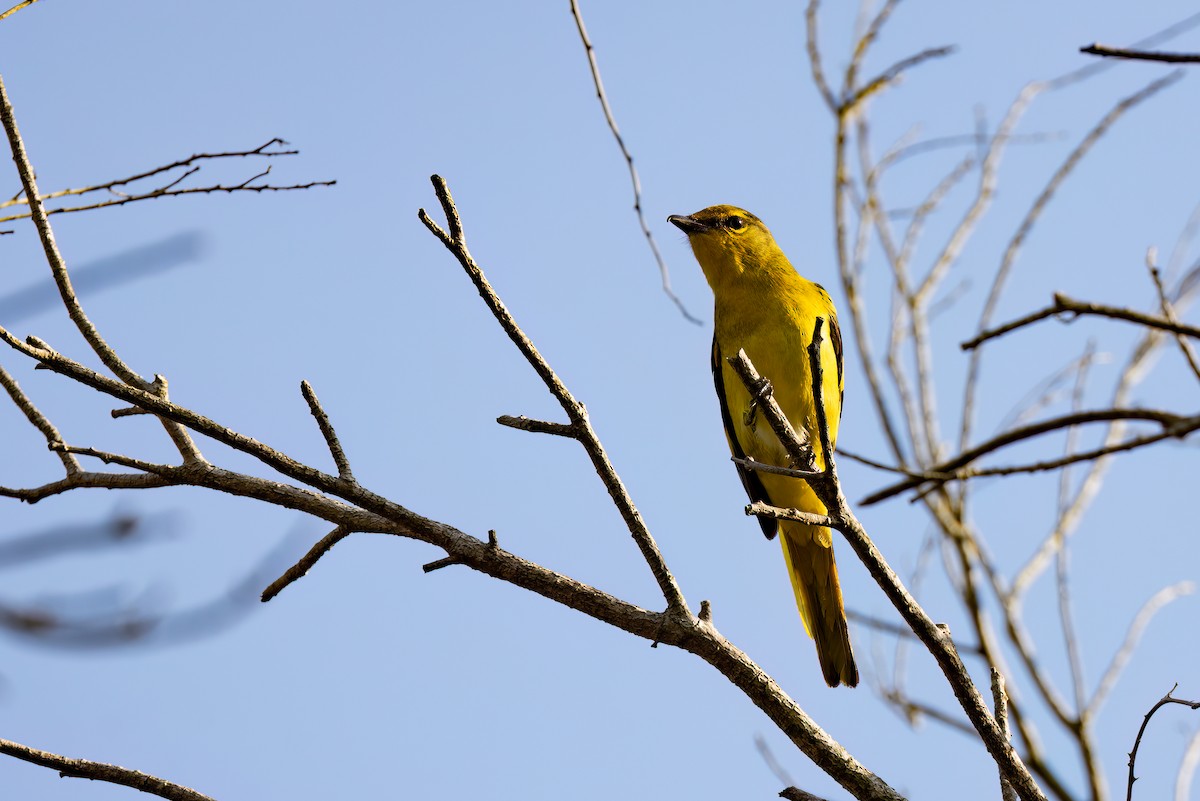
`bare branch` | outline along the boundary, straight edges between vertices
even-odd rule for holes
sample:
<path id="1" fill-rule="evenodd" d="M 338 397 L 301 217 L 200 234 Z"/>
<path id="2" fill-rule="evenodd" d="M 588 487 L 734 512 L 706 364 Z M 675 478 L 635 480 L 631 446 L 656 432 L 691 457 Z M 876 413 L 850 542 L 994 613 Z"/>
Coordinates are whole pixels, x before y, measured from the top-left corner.
<path id="1" fill-rule="evenodd" d="M 1007 245 L 981 312 L 977 329 L 980 333 L 987 329 L 1013 267 L 1025 241 L 1062 184 L 1092 148 L 1127 111 L 1156 94 L 1182 77 L 1182 73 L 1176 71 L 1149 84 L 1137 92 L 1122 99 L 1091 129 L 1057 169 L 1032 204 Z M 969 361 L 964 393 L 962 421 L 960 432 L 960 447 L 966 447 L 974 421 L 974 411 L 979 374 L 981 367 L 979 350 L 973 350 Z"/>
<path id="2" fill-rule="evenodd" d="M 1200 417 L 1184 417 L 1163 411 L 1144 409 L 1109 408 L 1069 414 L 1009 430 L 929 469 L 919 478 L 911 478 L 877 491 L 862 500 L 863 505 L 871 505 L 931 481 L 941 481 L 948 475 L 957 480 L 974 477 L 1005 475 L 1017 472 L 1032 472 L 1052 469 L 1080 461 L 1090 460 L 1102 455 L 1143 446 L 1169 438 L 1178 437 L 1200 428 Z M 968 464 L 985 455 L 1024 440 L 1087 423 L 1112 421 L 1139 420 L 1158 423 L 1164 428 L 1161 433 L 1133 439 L 1117 445 L 1074 454 L 1068 457 L 1015 467 L 974 470 L 961 470 Z"/>
<path id="3" fill-rule="evenodd" d="M 1128 776 L 1126 801 L 1132 801 L 1133 786 L 1137 779 L 1135 775 L 1135 765 L 1137 753 L 1146 729 L 1153 715 L 1162 707 L 1169 704 L 1177 704 L 1187 706 L 1193 710 L 1200 709 L 1200 701 L 1191 701 L 1174 698 L 1171 694 L 1175 687 L 1170 691 L 1155 704 L 1146 714 L 1135 739 L 1128 761 Z"/>
<path id="4" fill-rule="evenodd" d="M 583 21 L 577 0 L 570 0 L 570 5 L 580 38 L 585 49 L 596 93 L 607 123 L 627 165 L 630 176 L 634 198 L 634 209 L 640 226 L 659 269 L 663 291 L 676 306 L 685 319 L 694 324 L 701 325 L 702 321 L 691 314 L 671 287 L 669 271 L 645 218 L 642 206 L 640 178 L 631 155 L 617 126 L 603 86 L 593 45 L 589 37 Z"/>
<path id="5" fill-rule="evenodd" d="M 1172 324 L 1179 325 L 1179 320 L 1165 288 L 1160 272 L 1155 262 L 1157 253 L 1153 247 L 1147 250 L 1146 264 L 1159 299 L 1160 308 L 1164 318 Z M 1200 364 L 1191 343 L 1180 332 L 1175 332 L 1174 337 L 1186 362 L 1192 371 L 1193 375 L 1200 379 Z"/>
<path id="6" fill-rule="evenodd" d="M 314 391 L 308 381 L 301 381 L 301 387 L 302 393 L 329 449 L 338 471 L 339 478 L 344 481 L 351 482 L 355 481 L 350 465 L 330 420 L 320 403 Z"/>
<path id="7" fill-rule="evenodd" d="M 57 770 L 62 777 L 96 780 L 128 787 L 172 801 L 214 801 L 214 799 L 191 789 L 148 774 L 114 765 L 87 760 L 70 758 L 28 747 L 8 740 L 0 739 L 0 752 L 26 762 Z"/>
<path id="8" fill-rule="evenodd" d="M 58 206 L 44 209 L 46 214 L 69 213 L 123 205 L 136 201 L 192 194 L 289 191 L 336 185 L 336 181 L 316 181 L 290 185 L 254 184 L 256 180 L 270 174 L 270 167 L 237 184 L 216 184 L 203 187 L 176 188 L 188 178 L 200 172 L 204 164 L 226 160 L 253 158 L 273 158 L 297 155 L 300 151 L 292 149 L 271 149 L 288 144 L 280 138 L 274 138 L 257 147 L 249 150 L 196 153 L 188 157 L 129 176 L 92 185 L 55 191 L 40 195 L 39 199 L 43 206 L 49 201 L 98 193 L 107 193 L 113 197 L 106 200 L 75 206 Z M 165 182 L 149 189 L 120 191 L 119 187 L 127 187 L 160 175 Z M 23 191 L 9 200 L 0 202 L 0 209 L 28 205 L 28 195 Z M 32 212 L 0 216 L 0 223 L 30 217 Z M 168 174 L 177 170 L 183 170 L 177 177 L 167 180 Z"/>
<path id="9" fill-rule="evenodd" d="M 0 121 L 3 125 L 30 209 L 30 215 L 37 229 L 46 260 L 50 268 L 64 305 L 71 319 L 88 344 L 109 370 L 130 386 L 152 392 L 165 399 L 167 395 L 167 380 L 157 374 L 152 382 L 148 382 L 126 364 L 107 343 L 84 312 L 76 294 L 39 195 L 34 172 L 16 123 L 12 106 L 1 76 L 0 79 Z M 182 427 L 163 421 L 164 428 L 185 461 L 202 461 L 203 459 L 190 435 Z"/>
<path id="10" fill-rule="evenodd" d="M 533 419 L 523 416 L 512 416 L 504 415 L 497 418 L 497 423 L 507 427 L 534 433 L 542 433 L 574 439 L 578 439 L 579 432 L 573 424 L 564 424 Z"/>
<path id="11" fill-rule="evenodd" d="M 265 603 L 270 601 L 291 584 L 308 573 L 316 563 L 335 545 L 351 533 L 350 529 L 340 525 L 320 540 L 297 562 L 263 590 L 261 596 L 261 601 Z"/>
<path id="12" fill-rule="evenodd" d="M 31 5 L 38 0 L 24 0 L 21 2 L 4 12 L 0 14 L 0 21 Z"/>
<path id="13" fill-rule="evenodd" d="M 62 437 L 55 426 L 51 423 L 31 401 L 11 375 L 0 365 L 0 384 L 30 423 L 42 433 L 51 449 L 57 443 L 62 443 Z M 59 457 L 68 476 L 78 473 L 81 469 L 77 460 L 70 454 L 62 450 L 58 450 Z"/>
<path id="14" fill-rule="evenodd" d="M 817 37 L 818 28 L 817 17 L 820 0 L 809 0 L 806 10 L 806 48 L 813 80 L 822 98 L 831 112 L 837 112 L 838 104 L 824 74 Z"/>
<path id="15" fill-rule="evenodd" d="M 421 209 L 418 217 L 457 259 L 506 334 L 538 374 L 547 388 L 560 404 L 577 433 L 576 437 L 590 458 L 594 468 L 606 487 L 657 582 L 670 610 L 674 613 L 690 615 L 686 602 L 659 549 L 590 424 L 589 417 L 583 404 L 577 401 L 519 326 L 495 292 L 467 248 L 457 210 L 444 179 L 435 175 L 431 179 L 452 233 L 448 235 Z"/>
<path id="16" fill-rule="evenodd" d="M 996 723 L 1004 737 L 1009 737 L 1008 724 L 1008 698 L 1003 675 L 993 666 L 990 670 L 991 680 L 991 688 L 994 702 Z M 1002 801 L 1017 801 L 1017 796 L 1012 786 L 1002 774 L 999 776 Z"/>
<path id="17" fill-rule="evenodd" d="M 0 497 L 10 497 L 32 504 L 44 499 L 76 489 L 89 488 L 118 489 L 150 489 L 173 485 L 180 482 L 171 480 L 163 476 L 132 473 L 116 473 L 94 472 L 79 470 L 62 479 L 35 487 L 29 488 L 0 487 Z"/>
<path id="18" fill-rule="evenodd" d="M 985 342 L 1047 318 L 1062 315 L 1064 322 L 1070 322 L 1078 316 L 1089 315 L 1122 320 L 1192 338 L 1200 338 L 1200 329 L 1168 319 L 1156 317 L 1125 308 L 1078 301 L 1060 293 L 1055 293 L 1052 304 L 1001 326 L 980 332 L 977 336 L 960 344 L 963 351 L 973 350 Z"/>
<path id="19" fill-rule="evenodd" d="M 1116 651 L 1100 679 L 1085 709 L 1085 714 L 1090 718 L 1097 714 L 1115 685 L 1137 646 L 1145 630 L 1154 617 L 1161 609 L 1179 598 L 1192 594 L 1196 591 L 1196 583 L 1189 581 L 1183 581 L 1162 588 L 1149 598 L 1139 610 L 1130 624 L 1122 643 Z"/>
<path id="20" fill-rule="evenodd" d="M 1189 738 L 1177 773 L 1174 795 L 1174 801 L 1188 801 L 1191 797 L 1191 787 L 1197 766 L 1200 765 L 1200 729 Z"/>
<path id="21" fill-rule="evenodd" d="M 950 46 L 943 46 L 924 50 L 901 60 L 889 67 L 854 93 L 850 100 L 845 103 L 844 110 L 848 111 L 876 93 L 899 80 L 906 71 L 927 61 L 953 54 L 957 48 Z"/>
<path id="22" fill-rule="evenodd" d="M 777 795 L 787 801 L 826 801 L 825 799 L 793 786 L 788 786 Z"/>
<path id="23" fill-rule="evenodd" d="M 759 501 L 755 501 L 745 507 L 745 514 L 783 520 L 793 520 L 815 526 L 828 527 L 837 527 L 839 521 L 829 516 L 805 512 L 797 509 L 776 507 Z"/>
<path id="24" fill-rule="evenodd" d="M 1097 43 L 1080 48 L 1080 53 L 1112 58 L 1152 61 L 1167 63 L 1200 63 L 1200 54 L 1192 53 L 1176 53 L 1149 51 L 1112 47 Z"/>

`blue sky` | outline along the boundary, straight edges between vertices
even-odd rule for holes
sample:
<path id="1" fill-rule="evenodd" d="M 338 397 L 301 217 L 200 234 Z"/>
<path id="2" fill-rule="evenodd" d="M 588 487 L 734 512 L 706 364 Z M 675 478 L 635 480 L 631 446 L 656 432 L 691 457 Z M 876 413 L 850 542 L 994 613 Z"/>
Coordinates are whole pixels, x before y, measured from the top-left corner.
<path id="1" fill-rule="evenodd" d="M 315 385 L 364 484 L 423 514 L 480 536 L 495 528 L 504 548 L 647 607 L 659 604 L 653 581 L 577 445 L 497 427 L 501 413 L 558 419 L 559 411 L 415 212 L 438 206 L 427 177 L 443 174 L 458 202 L 473 252 L 514 314 L 588 411 L 693 607 L 710 598 L 719 627 L 870 768 L 913 798 L 963 798 L 994 792 L 994 771 L 979 744 L 930 722 L 913 732 L 866 688 L 826 690 L 792 603 L 778 552 L 742 514 L 743 492 L 728 462 L 707 363 L 711 329 L 686 323 L 658 289 L 658 273 L 635 220 L 625 167 L 602 117 L 567 3 L 244 3 L 232 8 L 135 1 L 44 0 L 0 24 L 3 75 L 43 191 L 89 184 L 204 151 L 252 148 L 279 135 L 303 152 L 274 164 L 273 182 L 337 179 L 336 187 L 289 194 L 174 198 L 53 219 L 69 265 L 161 265 L 117 286 L 92 283 L 83 299 L 98 328 L 138 371 L 168 375 L 174 400 L 319 467 L 329 459 L 297 389 L 302 378 Z M 843 795 L 708 666 L 459 567 L 424 575 L 419 566 L 444 554 L 418 543 L 361 534 L 339 545 L 309 576 L 235 626 L 210 637 L 112 650 L 47 649 L 16 638 L 0 639 L 0 736 L 63 754 L 119 763 L 186 784 L 224 801 L 255 798 L 771 798 L 782 787 L 754 746 L 759 734 L 801 788 L 836 799 Z M 727 201 L 764 219 L 798 268 L 843 301 L 835 275 L 831 210 L 833 123 L 808 78 L 802 7 L 787 3 L 583 3 L 612 106 L 641 173 L 646 213 L 684 303 L 709 322 L 712 298 L 684 240 L 664 218 Z M 1155 296 L 1141 265 L 1148 245 L 1170 250 L 1198 199 L 1194 74 L 1122 119 L 1058 196 L 1027 244 L 997 315 L 1002 321 L 1046 304 L 1052 292 L 1149 309 Z M 915 126 L 927 137 L 972 133 L 978 114 L 994 125 L 1023 85 L 1088 64 L 1082 44 L 1133 42 L 1194 12 L 1186 2 L 973 4 L 912 0 L 900 7 L 869 63 L 872 72 L 924 47 L 956 44 L 955 56 L 920 68 L 872 107 L 877 152 Z M 170 537 L 116 552 L 66 557 L 2 576 L 0 601 L 141 595 L 178 610 L 218 598 L 286 539 L 294 556 L 326 531 L 292 513 L 196 489 L 75 493 L 34 505 L 0 504 L 0 540 L 130 512 L 160 520 Z M 1093 683 L 1140 604 L 1161 586 L 1196 577 L 1195 519 L 1190 494 L 1191 446 L 1169 445 L 1119 461 L 1072 544 L 1077 610 Z M 937 322 L 935 353 L 942 410 L 954 409 L 966 361 L 961 352 L 1004 244 L 1049 173 L 1114 102 L 1167 71 L 1159 65 L 1117 64 L 1090 81 L 1039 99 L 1021 129 L 1050 137 L 1009 150 L 995 206 L 957 268 L 967 294 Z M 1195 597 L 1161 612 L 1096 726 L 1110 789 L 1121 792 L 1126 754 L 1143 712 L 1178 680 L 1180 697 L 1198 697 Z M 1095 369 L 1091 405 L 1100 405 L 1133 334 L 1112 323 L 1082 321 L 1068 328 L 1051 322 L 995 347 L 986 362 L 979 431 L 991 432 L 1034 383 L 1079 353 L 1090 336 L 1113 358 Z M 109 419 L 110 402 L 6 354 L 0 358 L 71 442 L 165 460 L 170 444 L 148 418 Z M 2 239 L 1 323 L 91 363 L 61 310 L 44 304 L 3 305 L 6 297 L 34 298 L 47 274 L 31 224 Z M 973 516 L 1010 572 L 1043 535 L 1054 505 L 1052 478 L 992 482 L 978 494 Z M 58 477 L 42 441 L 11 408 L 0 411 L 0 485 L 30 485 Z M 880 548 L 901 572 L 911 571 L 929 523 L 903 499 L 858 511 Z M 1199 724 L 1181 708 L 1162 711 L 1143 750 L 1142 797 L 1168 794 L 1183 745 Z M 134 791 L 64 780 L 42 768 L 0 759 L 4 797 L 124 799 Z M 841 446 L 886 458 L 858 365 L 849 359 Z M 1169 348 L 1132 403 L 1187 411 L 1198 389 L 1175 352 Z M 1043 579 L 1025 614 L 1053 676 L 1066 688 L 1051 585 Z M 896 207 L 915 204 L 958 156 L 947 153 L 897 169 L 888 190 Z M 848 607 L 886 618 L 891 608 L 846 547 L 838 551 Z M 828 69 L 842 69 L 854 16 L 834 7 L 821 17 Z M 946 710 L 954 705 L 929 659 L 912 657 L 913 688 Z M 889 476 L 843 461 L 843 482 L 854 500 L 887 483 Z M 928 581 L 929 613 L 965 632 L 941 581 Z M 1048 748 L 1073 788 L 1082 786 L 1070 753 L 1042 720 Z M 889 275 L 876 249 L 867 271 L 869 300 L 886 304 Z M 860 665 L 892 650 L 887 638 L 855 626 Z M 237 470 L 252 466 L 209 441 L 209 457 Z M 241 181 L 258 168 L 234 165 L 214 176 Z M 940 242 L 955 218 L 932 221 L 929 242 Z M 1200 51 L 1200 30 L 1167 47 Z M 1053 454 L 1061 440 L 1022 453 Z"/>

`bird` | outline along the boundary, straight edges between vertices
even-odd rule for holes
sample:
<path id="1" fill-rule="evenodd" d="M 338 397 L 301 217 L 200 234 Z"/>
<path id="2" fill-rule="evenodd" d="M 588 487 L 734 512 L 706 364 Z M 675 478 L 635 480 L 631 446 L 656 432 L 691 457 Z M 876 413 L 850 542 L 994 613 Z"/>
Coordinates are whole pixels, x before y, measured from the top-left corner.
<path id="1" fill-rule="evenodd" d="M 714 296 L 714 331 L 711 366 L 726 436 L 733 457 L 789 467 L 788 455 L 769 425 L 758 417 L 751 395 L 726 360 L 743 349 L 760 374 L 772 383 L 774 397 L 794 428 L 808 432 L 818 470 L 826 463 L 819 439 L 808 351 L 817 318 L 823 318 L 826 334 L 820 355 L 823 374 L 822 393 L 831 446 L 835 443 L 840 421 L 843 385 L 842 342 L 834 305 L 826 289 L 799 275 L 759 217 L 732 205 L 715 205 L 690 215 L 670 215 L 667 220 L 684 232 Z M 829 687 L 857 685 L 859 676 L 852 649 L 829 528 L 760 516 L 759 522 L 768 540 L 779 536 L 793 592 L 806 632 L 813 638 L 823 676 Z M 761 472 L 737 464 L 740 479 L 752 500 L 824 515 L 828 512 L 805 479 Z"/>

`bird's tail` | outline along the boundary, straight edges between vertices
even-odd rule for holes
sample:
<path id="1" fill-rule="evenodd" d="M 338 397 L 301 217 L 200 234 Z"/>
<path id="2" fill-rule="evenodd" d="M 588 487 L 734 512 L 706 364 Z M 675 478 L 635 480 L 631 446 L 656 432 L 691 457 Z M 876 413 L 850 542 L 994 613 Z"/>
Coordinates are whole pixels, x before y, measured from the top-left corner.
<path id="1" fill-rule="evenodd" d="M 829 529 L 791 521 L 781 521 L 780 528 L 782 546 L 796 600 L 806 631 L 814 640 L 819 661 L 827 684 L 832 688 L 842 684 L 852 687 L 857 685 L 859 678 L 852 651 Z"/>

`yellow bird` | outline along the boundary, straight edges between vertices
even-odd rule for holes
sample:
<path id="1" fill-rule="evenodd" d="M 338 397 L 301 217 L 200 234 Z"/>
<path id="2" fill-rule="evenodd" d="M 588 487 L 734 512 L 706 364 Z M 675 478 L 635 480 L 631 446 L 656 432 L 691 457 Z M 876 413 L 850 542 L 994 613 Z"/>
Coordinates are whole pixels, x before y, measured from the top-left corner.
<path id="1" fill-rule="evenodd" d="M 712 369 L 725 430 L 732 454 L 779 466 L 788 466 L 788 456 L 767 422 L 755 417 L 748 391 L 725 360 L 743 348 L 761 375 L 773 382 L 774 396 L 794 428 L 807 430 L 814 447 L 817 465 L 822 468 L 825 460 L 819 440 L 807 349 L 818 317 L 825 318 L 827 335 L 821 356 L 824 377 L 822 390 L 831 443 L 835 443 L 840 419 L 843 382 L 842 344 L 835 308 L 826 290 L 798 274 L 761 220 L 751 213 L 729 205 L 717 205 L 690 215 L 671 215 L 668 220 L 684 231 L 715 297 Z M 829 529 L 796 522 L 758 518 L 768 539 L 779 533 L 794 594 L 805 629 L 813 639 L 827 685 L 858 685 L 858 673 L 852 651 Z M 827 512 L 805 480 L 739 468 L 738 473 L 751 499 L 823 515 Z"/>

